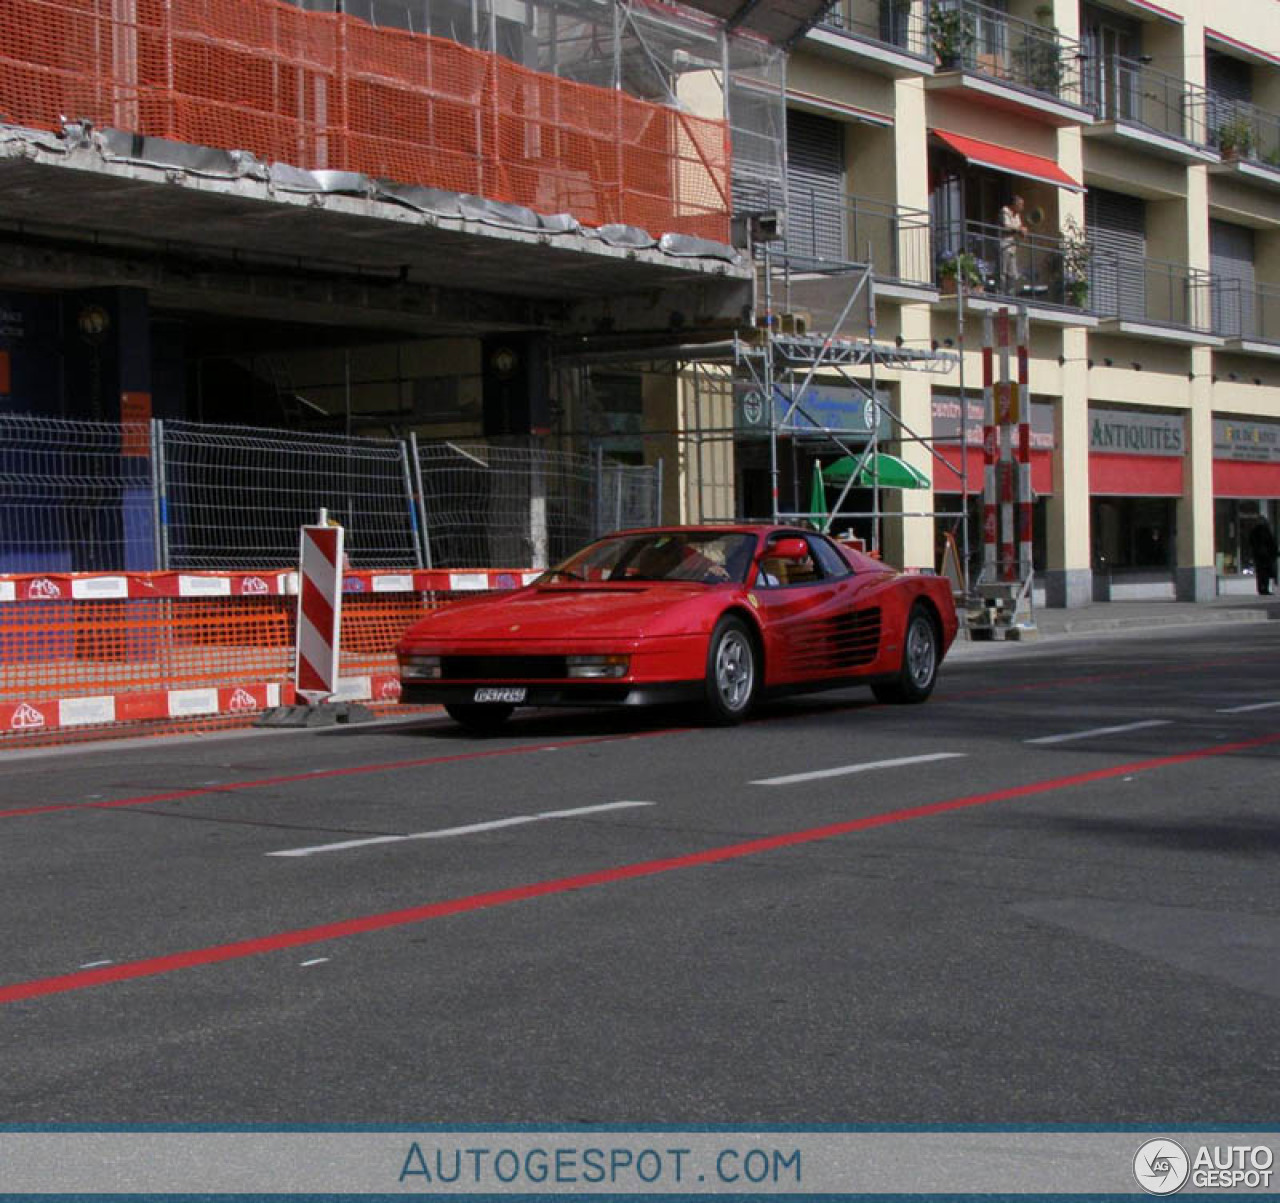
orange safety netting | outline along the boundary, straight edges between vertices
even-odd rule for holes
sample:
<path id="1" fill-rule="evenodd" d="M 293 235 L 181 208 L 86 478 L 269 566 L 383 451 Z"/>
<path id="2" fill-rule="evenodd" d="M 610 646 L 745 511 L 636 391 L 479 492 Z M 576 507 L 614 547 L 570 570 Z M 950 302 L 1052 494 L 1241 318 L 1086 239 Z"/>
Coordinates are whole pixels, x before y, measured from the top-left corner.
<path id="1" fill-rule="evenodd" d="M 289 701 L 297 598 L 278 596 L 246 597 L 14 601 L 0 604 L 0 747 L 114 734 L 138 734 L 140 730 L 192 730 L 251 722 L 267 705 L 267 686 L 279 687 L 280 700 Z M 395 702 L 397 692 L 386 684 L 397 676 L 394 647 L 409 625 L 450 595 L 408 593 L 404 594 L 347 594 L 343 599 L 340 677 L 372 680 L 372 704 Z M 170 692 L 217 691 L 216 711 L 171 717 Z M 109 697 L 115 719 L 92 721 L 83 707 Z"/>
<path id="2" fill-rule="evenodd" d="M 306 12 L 280 0 L 135 0 L 127 6 L 107 0 L 6 0 L 0 8 L 0 116 L 13 122 L 57 130 L 64 117 L 210 147 L 247 150 L 262 158 L 311 169 L 341 169 L 523 205 L 543 213 L 568 212 L 590 226 L 620 221 L 659 234 L 673 231 L 726 241 L 729 234 L 729 142 L 726 122 L 694 116 L 612 90 L 550 76 L 443 38 L 372 26 L 349 15 Z"/>

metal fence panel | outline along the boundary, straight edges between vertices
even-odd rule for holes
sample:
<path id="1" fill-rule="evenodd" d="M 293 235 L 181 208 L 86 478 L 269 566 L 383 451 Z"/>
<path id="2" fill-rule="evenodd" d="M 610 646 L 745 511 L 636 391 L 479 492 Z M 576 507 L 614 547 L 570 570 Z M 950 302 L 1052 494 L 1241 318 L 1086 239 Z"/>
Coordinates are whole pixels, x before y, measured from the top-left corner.
<path id="1" fill-rule="evenodd" d="M 656 469 L 624 465 L 562 451 L 471 442 L 432 442 L 419 445 L 429 555 L 434 564 L 458 567 L 509 566 L 543 567 L 559 561 L 602 532 L 655 522 L 657 498 Z"/>
<path id="2" fill-rule="evenodd" d="M 273 567 L 296 563 L 299 526 L 314 522 L 321 507 L 346 528 L 346 551 L 353 566 L 414 566 L 419 560 L 401 441 L 165 421 L 162 440 L 169 568 Z"/>
<path id="3" fill-rule="evenodd" d="M 556 562 L 601 532 L 658 522 L 661 485 L 657 469 L 542 448 L 452 443 L 422 444 L 416 466 L 408 442 L 176 421 L 126 425 L 0 415 L 0 573 L 147 571 L 157 569 L 265 569 L 296 564 L 299 526 L 314 522 L 321 507 L 346 528 L 348 554 L 353 567 L 412 567 L 428 561 L 438 567 L 534 567 Z M 422 506 L 414 504 L 420 472 Z"/>
<path id="4" fill-rule="evenodd" d="M 147 425 L 65 420 L 19 415 L 0 415 L 0 573 L 144 570 L 156 567 L 149 429 Z"/>

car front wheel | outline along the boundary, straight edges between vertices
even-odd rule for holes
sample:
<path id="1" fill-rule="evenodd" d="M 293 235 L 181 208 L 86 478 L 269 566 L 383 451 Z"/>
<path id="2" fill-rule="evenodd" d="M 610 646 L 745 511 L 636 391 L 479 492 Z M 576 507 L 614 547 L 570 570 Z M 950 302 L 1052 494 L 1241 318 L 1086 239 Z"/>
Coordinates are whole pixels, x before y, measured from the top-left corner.
<path id="1" fill-rule="evenodd" d="M 871 689 L 877 700 L 885 703 L 908 704 L 921 703 L 929 697 L 935 685 L 940 658 L 940 642 L 936 625 L 931 617 L 921 605 L 917 604 L 909 615 L 903 642 L 903 652 L 899 672 L 895 680 L 874 684 Z"/>
<path id="2" fill-rule="evenodd" d="M 752 709 L 758 689 L 759 659 L 753 638 L 746 624 L 740 618 L 725 616 L 715 627 L 708 648 L 705 691 L 706 709 L 711 722 L 717 725 L 731 725 L 742 721 Z"/>
<path id="3" fill-rule="evenodd" d="M 505 723 L 515 709 L 513 705 L 499 704 L 448 703 L 444 707 L 449 716 L 470 732 L 474 734 L 485 735 L 496 733 Z"/>

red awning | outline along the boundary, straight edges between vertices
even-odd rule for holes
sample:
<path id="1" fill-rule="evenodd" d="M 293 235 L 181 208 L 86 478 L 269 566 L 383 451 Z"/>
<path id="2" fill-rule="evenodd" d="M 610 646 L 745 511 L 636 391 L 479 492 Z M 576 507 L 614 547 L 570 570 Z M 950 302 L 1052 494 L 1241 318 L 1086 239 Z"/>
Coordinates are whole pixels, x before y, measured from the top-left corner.
<path id="1" fill-rule="evenodd" d="M 958 153 L 971 163 L 1022 178 L 1032 179 L 1077 192 L 1084 192 L 1084 187 L 1073 179 L 1052 160 L 977 139 L 935 129 L 930 132 L 946 146 Z"/>

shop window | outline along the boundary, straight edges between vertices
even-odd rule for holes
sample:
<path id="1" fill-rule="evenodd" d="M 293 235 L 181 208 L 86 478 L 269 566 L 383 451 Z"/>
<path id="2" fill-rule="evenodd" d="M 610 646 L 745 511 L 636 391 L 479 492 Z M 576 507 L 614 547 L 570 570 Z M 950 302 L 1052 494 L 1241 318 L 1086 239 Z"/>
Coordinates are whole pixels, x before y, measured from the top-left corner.
<path id="1" fill-rule="evenodd" d="M 1257 523 L 1264 520 L 1276 527 L 1277 502 L 1269 500 L 1216 499 L 1214 504 L 1215 524 L 1215 566 L 1219 576 L 1253 575 L 1254 568 L 1249 533 Z"/>
<path id="2" fill-rule="evenodd" d="M 1175 564 L 1175 501 L 1171 498 L 1099 497 L 1091 501 L 1091 539 L 1094 570 L 1104 572 L 1157 572 L 1171 569 Z"/>

